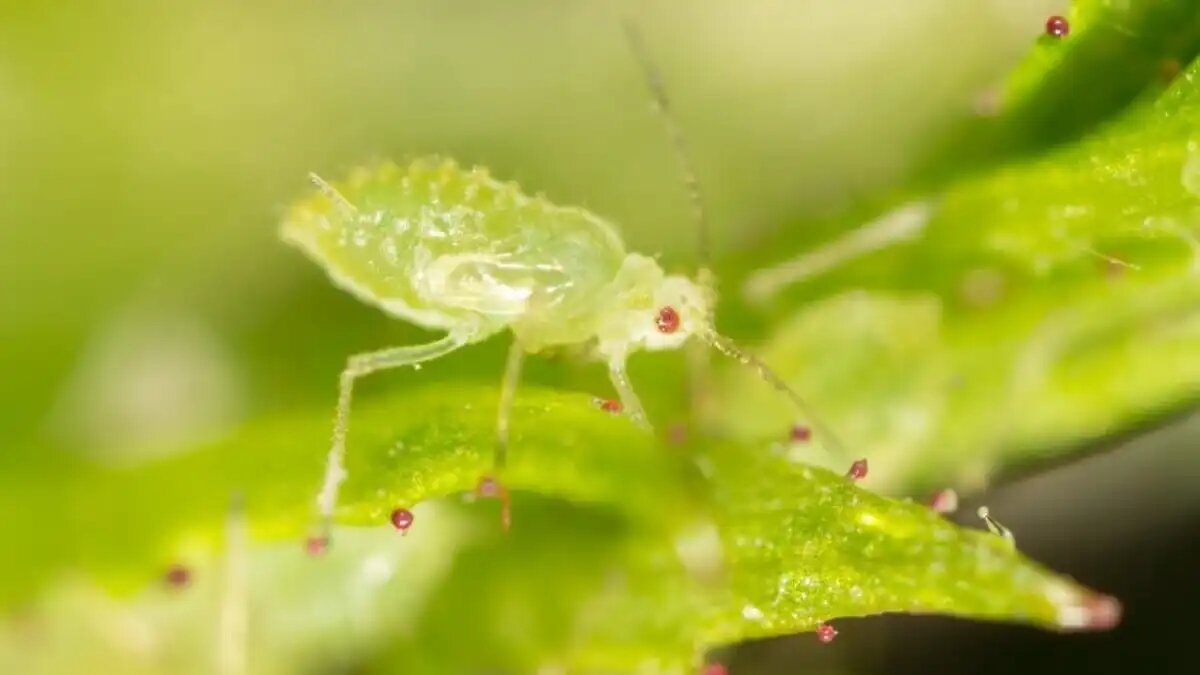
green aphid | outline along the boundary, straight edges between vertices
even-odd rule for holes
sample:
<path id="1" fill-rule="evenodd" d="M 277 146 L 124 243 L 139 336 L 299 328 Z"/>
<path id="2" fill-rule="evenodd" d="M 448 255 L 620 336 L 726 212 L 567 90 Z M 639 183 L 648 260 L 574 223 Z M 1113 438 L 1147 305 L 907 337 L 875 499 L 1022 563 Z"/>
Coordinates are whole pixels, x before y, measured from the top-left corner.
<path id="1" fill-rule="evenodd" d="M 615 226 L 582 208 L 560 206 L 523 193 L 516 184 L 495 180 L 484 168 L 467 169 L 446 158 L 421 158 L 405 166 L 388 163 L 357 169 L 344 180 L 328 182 L 314 175 L 315 192 L 292 207 L 282 227 L 282 237 L 325 269 L 335 284 L 387 313 L 425 328 L 445 330 L 446 336 L 428 344 L 396 347 L 352 356 L 342 374 L 331 450 L 318 504 L 327 528 L 336 505 L 338 488 L 346 475 L 343 456 L 354 380 L 377 371 L 421 364 L 509 329 L 513 336 L 501 391 L 495 460 L 498 469 L 505 462 L 510 410 L 524 355 L 548 348 L 583 344 L 606 365 L 626 414 L 639 426 L 651 428 L 626 372 L 626 359 L 635 351 L 679 349 L 693 336 L 756 370 L 800 405 L 797 395 L 762 364 L 713 330 L 714 295 L 703 269 L 697 280 L 666 274 L 653 258 L 627 251 Z M 656 100 L 678 142 L 679 138 L 656 75 L 642 55 Z M 695 180 L 681 142 L 677 144 L 700 219 L 702 250 L 706 239 Z"/>

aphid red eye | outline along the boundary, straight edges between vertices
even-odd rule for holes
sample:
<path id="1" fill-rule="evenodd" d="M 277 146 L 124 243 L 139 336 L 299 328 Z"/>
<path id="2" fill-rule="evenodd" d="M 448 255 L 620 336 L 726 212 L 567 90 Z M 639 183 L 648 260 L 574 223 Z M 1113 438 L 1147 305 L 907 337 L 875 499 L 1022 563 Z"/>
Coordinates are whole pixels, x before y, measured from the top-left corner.
<path id="1" fill-rule="evenodd" d="M 818 639 L 823 643 L 827 644 L 832 642 L 836 638 L 838 631 L 831 625 L 827 623 L 822 623 L 817 627 L 816 631 Z"/>
<path id="2" fill-rule="evenodd" d="M 679 329 L 681 321 L 678 313 L 672 306 L 665 306 L 659 310 L 655 320 L 656 326 L 660 333 L 671 334 L 675 332 Z"/>

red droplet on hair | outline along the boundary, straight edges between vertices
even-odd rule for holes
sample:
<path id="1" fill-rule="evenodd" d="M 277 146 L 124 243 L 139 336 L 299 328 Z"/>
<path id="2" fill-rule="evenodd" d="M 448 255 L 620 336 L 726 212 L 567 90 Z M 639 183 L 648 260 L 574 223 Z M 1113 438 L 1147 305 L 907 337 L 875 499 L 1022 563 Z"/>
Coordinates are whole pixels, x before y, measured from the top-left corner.
<path id="1" fill-rule="evenodd" d="M 1120 602 L 1114 597 L 1100 594 L 1096 594 L 1089 597 L 1084 604 L 1088 612 L 1087 628 L 1094 630 L 1109 630 L 1115 627 L 1121 621 L 1122 609 Z"/>
<path id="2" fill-rule="evenodd" d="M 703 675 L 728 675 L 729 671 L 725 665 L 718 663 L 713 663 L 705 666 L 702 672 Z"/>
<path id="3" fill-rule="evenodd" d="M 688 427 L 683 423 L 677 423 L 670 426 L 667 431 L 667 440 L 670 445 L 682 445 L 687 442 L 688 436 Z"/>
<path id="4" fill-rule="evenodd" d="M 931 509 L 940 514 L 950 514 L 955 512 L 958 508 L 959 502 L 957 493 L 953 489 L 947 488 L 935 492 L 930 499 L 929 504 Z"/>
<path id="5" fill-rule="evenodd" d="M 499 483 L 492 477 L 485 476 L 480 479 L 476 488 L 476 494 L 481 497 L 490 498 L 497 496 L 500 488 Z"/>
<path id="6" fill-rule="evenodd" d="M 855 481 L 864 479 L 868 474 L 868 461 L 864 458 L 853 462 L 847 473 L 847 477 Z"/>
<path id="7" fill-rule="evenodd" d="M 179 564 L 175 564 L 168 569 L 164 576 L 165 581 L 170 587 L 181 588 L 187 586 L 191 580 L 191 571 L 186 567 Z"/>
<path id="8" fill-rule="evenodd" d="M 822 623 L 817 627 L 816 632 L 818 639 L 823 643 L 827 644 L 832 642 L 838 634 L 838 631 L 831 625 L 827 623 Z"/>
<path id="9" fill-rule="evenodd" d="M 511 503 L 509 494 L 507 488 L 492 477 L 486 476 L 480 479 L 476 489 L 476 494 L 481 497 L 488 498 L 499 498 L 501 502 L 501 519 L 503 530 L 508 533 L 511 525 Z"/>
<path id="10" fill-rule="evenodd" d="M 790 437 L 792 441 L 801 443 L 810 441 L 812 437 L 812 431 L 810 427 L 799 424 L 791 426 Z"/>
<path id="11" fill-rule="evenodd" d="M 323 536 L 315 536 L 307 538 L 305 545 L 305 549 L 308 555 L 314 557 L 321 556 L 327 551 L 329 544 L 328 538 Z"/>
<path id="12" fill-rule="evenodd" d="M 1066 18 L 1058 15 L 1055 15 L 1048 18 L 1045 25 L 1045 30 L 1046 34 L 1055 37 L 1064 37 L 1070 33 L 1070 25 Z"/>
<path id="13" fill-rule="evenodd" d="M 623 409 L 623 406 L 620 401 L 613 399 L 601 399 L 598 404 L 602 411 L 614 414 L 620 413 Z"/>
<path id="14" fill-rule="evenodd" d="M 675 332 L 679 329 L 681 321 L 678 313 L 673 307 L 667 306 L 659 310 L 655 320 L 657 330 L 662 333 L 666 334 L 670 334 Z"/>
<path id="15" fill-rule="evenodd" d="M 390 520 L 394 527 L 402 533 L 406 533 L 408 529 L 412 526 L 414 519 L 412 512 L 406 509 L 398 508 L 391 513 Z"/>

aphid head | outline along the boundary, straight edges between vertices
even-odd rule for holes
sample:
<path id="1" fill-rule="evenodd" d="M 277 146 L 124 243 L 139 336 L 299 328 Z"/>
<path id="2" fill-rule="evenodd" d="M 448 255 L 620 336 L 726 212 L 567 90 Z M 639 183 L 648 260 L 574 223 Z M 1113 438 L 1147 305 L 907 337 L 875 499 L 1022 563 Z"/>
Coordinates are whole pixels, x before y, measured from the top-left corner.
<path id="1" fill-rule="evenodd" d="M 709 306 L 702 288 L 690 279 L 680 276 L 666 276 L 655 290 L 650 328 L 643 338 L 646 349 L 677 349 L 690 337 L 710 330 Z"/>
<path id="2" fill-rule="evenodd" d="M 598 334 L 600 350 L 610 356 L 628 353 L 639 350 L 660 350 L 679 349 L 692 335 L 702 335 L 710 330 L 709 301 L 701 286 L 688 278 L 676 275 L 666 275 L 653 259 L 636 254 L 630 254 L 624 262 L 613 286 L 614 293 L 609 311 L 604 316 Z"/>
<path id="3" fill-rule="evenodd" d="M 794 405 L 822 434 L 824 443 L 839 451 L 842 445 L 825 426 L 798 393 L 758 358 L 740 348 L 734 341 L 715 330 L 712 318 L 713 296 L 706 285 L 681 276 L 667 276 L 654 260 L 638 254 L 628 254 L 612 285 L 611 302 L 599 318 L 596 334 L 599 354 L 611 361 L 623 361 L 628 354 L 639 349 L 655 350 L 678 349 L 693 335 L 720 353 L 752 369 L 764 380 L 785 395 Z"/>

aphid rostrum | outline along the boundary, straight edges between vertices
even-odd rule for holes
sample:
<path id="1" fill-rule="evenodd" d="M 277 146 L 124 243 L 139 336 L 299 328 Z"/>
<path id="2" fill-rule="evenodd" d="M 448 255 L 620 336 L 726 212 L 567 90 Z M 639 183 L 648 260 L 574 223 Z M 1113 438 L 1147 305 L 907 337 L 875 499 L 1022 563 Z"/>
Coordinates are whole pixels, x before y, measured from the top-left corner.
<path id="1" fill-rule="evenodd" d="M 706 264 L 708 235 L 697 182 L 682 137 L 669 112 L 662 84 L 631 25 L 627 34 L 649 82 L 656 105 L 672 136 L 696 213 L 703 267 L 695 279 L 666 273 L 653 258 L 627 250 L 615 226 L 597 214 L 525 194 L 515 183 L 496 180 L 484 168 L 465 168 L 450 159 L 427 156 L 403 166 L 387 162 L 353 171 L 344 181 L 327 181 L 312 175 L 317 190 L 291 208 L 280 235 L 322 267 L 336 285 L 393 316 L 430 329 L 446 331 L 443 337 L 427 344 L 395 347 L 350 356 L 341 376 L 335 420 L 324 480 L 317 499 L 326 537 L 345 473 L 345 445 L 354 384 L 359 378 L 378 371 L 422 364 L 507 331 L 513 334 L 500 391 L 494 462 L 498 471 L 506 462 L 510 411 L 525 355 L 551 347 L 586 344 L 606 366 L 622 410 L 637 426 L 651 427 L 626 370 L 626 360 L 636 351 L 676 350 L 694 338 L 754 369 L 804 411 L 804 401 L 766 365 L 714 329 L 714 296 Z"/>

